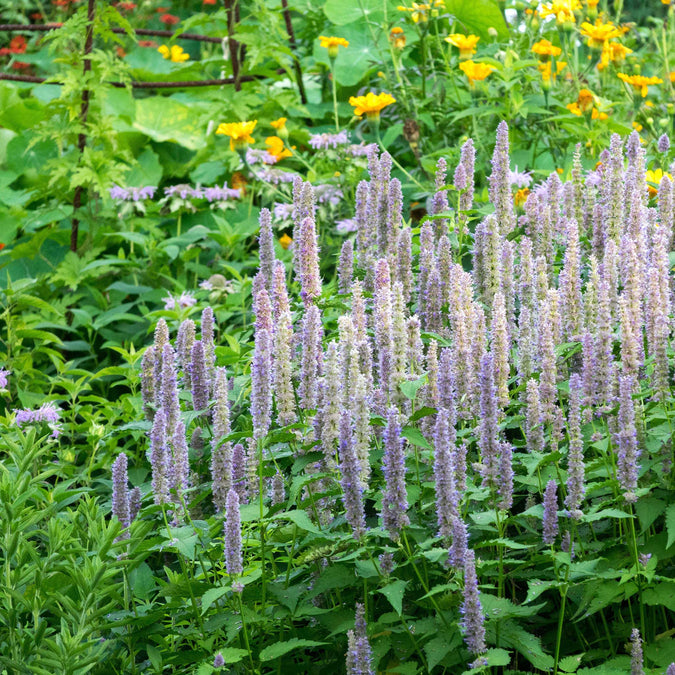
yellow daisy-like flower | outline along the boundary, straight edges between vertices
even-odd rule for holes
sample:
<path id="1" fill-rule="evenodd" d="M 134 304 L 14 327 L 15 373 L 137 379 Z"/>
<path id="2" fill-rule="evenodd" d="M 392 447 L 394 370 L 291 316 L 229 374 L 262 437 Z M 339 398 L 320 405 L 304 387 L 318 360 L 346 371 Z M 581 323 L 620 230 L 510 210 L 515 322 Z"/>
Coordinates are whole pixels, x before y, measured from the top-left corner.
<path id="1" fill-rule="evenodd" d="M 525 188 L 518 189 L 514 195 L 514 204 L 517 206 L 521 206 L 525 204 L 530 193 L 529 188 L 525 187 Z"/>
<path id="2" fill-rule="evenodd" d="M 552 65 L 550 61 L 547 62 L 539 63 L 537 67 L 542 76 L 542 82 L 545 89 L 551 87 L 551 81 L 556 79 L 557 75 L 567 66 L 567 62 L 563 61 L 556 61 L 556 70 L 554 74 L 552 71 Z"/>
<path id="3" fill-rule="evenodd" d="M 586 0 L 586 3 L 587 7 L 592 9 L 597 8 L 598 3 L 599 5 L 599 0 Z"/>
<path id="4" fill-rule="evenodd" d="M 612 39 L 620 37 L 624 33 L 621 29 L 616 27 L 612 22 L 602 23 L 601 19 L 597 19 L 594 25 L 586 21 L 581 24 L 580 34 L 588 39 L 588 47 L 602 49 L 606 42 Z"/>
<path id="5" fill-rule="evenodd" d="M 413 2 L 411 7 L 401 6 L 396 7 L 398 11 L 411 12 L 411 17 L 414 23 L 427 22 L 430 16 L 434 17 L 438 15 L 438 9 L 435 8 L 444 6 L 443 0 L 434 0 L 430 3 L 421 3 Z"/>
<path id="6" fill-rule="evenodd" d="M 582 9 L 579 0 L 552 0 L 552 2 L 539 6 L 539 12 L 542 17 L 554 16 L 558 25 L 571 26 L 575 23 L 575 17 L 574 12 Z"/>
<path id="7" fill-rule="evenodd" d="M 465 60 L 470 59 L 472 55 L 476 53 L 476 45 L 480 38 L 481 37 L 471 34 L 472 35 L 467 35 L 456 33 L 457 34 L 452 34 L 445 38 L 445 41 L 459 49 L 459 55 L 460 59 Z"/>
<path id="8" fill-rule="evenodd" d="M 539 57 L 543 61 L 547 61 L 551 56 L 558 57 L 562 52 L 561 48 L 552 44 L 548 39 L 542 39 L 532 45 L 531 51 Z"/>
<path id="9" fill-rule="evenodd" d="M 459 67 L 467 77 L 469 82 L 469 86 L 473 87 L 475 81 L 483 81 L 496 69 L 492 66 L 487 64 L 474 62 L 470 60 L 459 63 Z"/>
<path id="10" fill-rule="evenodd" d="M 640 92 L 641 95 L 644 99 L 648 93 L 648 86 L 663 83 L 662 79 L 654 76 L 652 77 L 648 77 L 640 75 L 634 75 L 630 76 L 623 73 L 618 73 L 617 76 L 624 82 L 633 86 L 635 90 Z"/>
<path id="11" fill-rule="evenodd" d="M 278 161 L 286 157 L 292 156 L 292 152 L 286 148 L 283 140 L 277 136 L 270 136 L 265 139 L 265 142 L 268 147 L 267 150 L 268 154 L 272 155 Z"/>
<path id="12" fill-rule="evenodd" d="M 370 91 L 367 95 L 355 97 L 355 96 L 350 97 L 349 104 L 355 108 L 354 113 L 357 116 L 367 115 L 367 118 L 371 121 L 379 120 L 380 111 L 385 107 L 397 101 L 388 93 L 375 94 Z"/>
<path id="13" fill-rule="evenodd" d="M 659 187 L 662 180 L 666 175 L 672 181 L 672 176 L 668 173 L 659 168 L 653 170 L 647 170 L 645 176 L 645 181 L 654 185 L 648 185 L 648 189 L 650 198 L 655 197 L 658 193 L 657 187 Z"/>
<path id="14" fill-rule="evenodd" d="M 221 123 L 216 130 L 215 134 L 230 136 L 230 150 L 242 151 L 248 143 L 253 143 L 254 139 L 251 135 L 257 123 L 257 120 L 250 121 L 229 123 Z"/>
<path id="15" fill-rule="evenodd" d="M 329 59 L 336 59 L 338 52 L 340 46 L 347 48 L 349 46 L 349 42 L 345 38 L 330 36 L 329 37 L 323 36 L 319 36 L 320 46 L 328 50 Z"/>
<path id="16" fill-rule="evenodd" d="M 288 118 L 282 117 L 281 117 L 276 120 L 270 122 L 270 126 L 274 127 L 273 128 L 278 130 L 284 128 L 286 123 L 287 119 Z"/>
<path id="17" fill-rule="evenodd" d="M 603 48 L 600 61 L 597 65 L 597 70 L 602 70 L 611 62 L 616 65 L 624 61 L 626 56 L 634 51 L 617 42 L 606 42 Z"/>
<path id="18" fill-rule="evenodd" d="M 279 239 L 279 243 L 284 250 L 287 250 L 293 242 L 293 240 L 288 234 L 284 233 Z"/>
<path id="19" fill-rule="evenodd" d="M 165 45 L 161 45 L 157 51 L 162 55 L 164 59 L 174 62 L 184 62 L 190 59 L 189 54 L 185 53 L 181 46 L 173 45 L 170 48 Z"/>

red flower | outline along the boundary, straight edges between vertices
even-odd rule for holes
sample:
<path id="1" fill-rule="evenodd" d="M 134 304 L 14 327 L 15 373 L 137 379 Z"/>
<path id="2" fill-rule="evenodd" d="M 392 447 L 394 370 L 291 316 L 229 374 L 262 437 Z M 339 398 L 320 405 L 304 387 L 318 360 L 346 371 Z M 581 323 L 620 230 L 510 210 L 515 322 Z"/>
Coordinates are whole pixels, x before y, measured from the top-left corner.
<path id="1" fill-rule="evenodd" d="M 39 21 L 43 20 L 43 15 L 39 12 L 35 12 L 30 15 L 30 18 L 35 21 Z"/>
<path id="2" fill-rule="evenodd" d="M 11 53 L 18 54 L 25 53 L 27 48 L 27 42 L 25 36 L 19 35 L 12 38 L 9 48 Z"/>
<path id="3" fill-rule="evenodd" d="M 157 45 L 156 41 L 150 40 L 139 40 L 138 42 L 138 46 L 143 47 L 156 47 Z"/>
<path id="4" fill-rule="evenodd" d="M 205 5 L 214 5 L 216 4 L 216 0 L 202 0 L 204 6 Z"/>
<path id="5" fill-rule="evenodd" d="M 168 12 L 168 8 L 162 7 L 158 7 L 156 10 L 156 12 L 160 14 L 164 14 Z"/>
<path id="6" fill-rule="evenodd" d="M 52 0 L 52 4 L 57 7 L 66 8 L 70 4 L 70 0 Z"/>
<path id="7" fill-rule="evenodd" d="M 120 2 L 118 5 L 119 8 L 126 11 L 131 11 L 135 9 L 136 9 L 137 5 L 135 3 L 131 2 Z"/>
<path id="8" fill-rule="evenodd" d="M 125 51 L 121 46 L 117 46 L 116 49 L 117 56 L 120 58 L 124 58 L 126 56 L 126 52 Z"/>
<path id="9" fill-rule="evenodd" d="M 168 13 L 160 16 L 160 21 L 166 25 L 176 25 L 181 19 L 177 16 Z"/>
<path id="10" fill-rule="evenodd" d="M 20 61 L 16 61 L 12 63 L 12 69 L 17 70 L 26 70 L 30 68 L 31 64 L 24 62 Z"/>
<path id="11" fill-rule="evenodd" d="M 0 243 L 0 251 L 5 248 L 5 244 L 4 243 Z"/>

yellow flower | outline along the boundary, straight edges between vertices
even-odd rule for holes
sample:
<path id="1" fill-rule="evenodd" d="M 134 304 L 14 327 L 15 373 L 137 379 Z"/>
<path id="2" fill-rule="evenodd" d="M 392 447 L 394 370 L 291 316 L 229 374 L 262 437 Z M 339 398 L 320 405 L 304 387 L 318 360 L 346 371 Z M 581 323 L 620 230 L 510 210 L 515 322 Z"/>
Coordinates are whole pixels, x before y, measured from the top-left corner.
<path id="1" fill-rule="evenodd" d="M 587 0 L 586 5 L 587 3 L 588 8 L 596 8 L 599 3 L 599 0 Z"/>
<path id="2" fill-rule="evenodd" d="M 574 11 L 581 10 L 581 6 L 579 0 L 551 0 L 553 1 L 539 7 L 539 11 L 542 17 L 555 16 L 557 24 L 561 25 L 572 26 L 575 22 Z"/>
<path id="3" fill-rule="evenodd" d="M 385 107 L 397 101 L 389 93 L 375 94 L 369 91 L 368 95 L 355 97 L 355 96 L 350 97 L 349 102 L 355 108 L 354 113 L 357 116 L 361 116 L 365 113 L 370 121 L 379 120 L 380 111 Z"/>
<path id="4" fill-rule="evenodd" d="M 588 46 L 592 48 L 603 48 L 606 42 L 614 38 L 621 37 L 623 31 L 615 26 L 612 22 L 603 23 L 599 18 L 593 25 L 588 22 L 581 23 L 580 35 L 588 38 Z"/>
<path id="5" fill-rule="evenodd" d="M 162 55 L 164 59 L 169 60 L 173 62 L 184 62 L 190 59 L 189 54 L 185 53 L 181 47 L 177 45 L 172 45 L 169 49 L 169 47 L 165 45 L 161 45 L 157 51 Z"/>
<path id="6" fill-rule="evenodd" d="M 339 46 L 345 47 L 345 48 L 349 46 L 349 42 L 345 39 L 340 37 L 333 37 L 319 36 L 320 46 L 328 50 L 329 59 L 334 59 L 337 57 Z"/>
<path id="7" fill-rule="evenodd" d="M 549 88 L 551 84 L 551 80 L 555 80 L 557 76 L 566 66 L 568 62 L 560 61 L 556 61 L 556 72 L 552 74 L 552 66 L 551 62 L 547 62 L 539 63 L 537 67 L 541 74 L 544 88 Z"/>
<path id="8" fill-rule="evenodd" d="M 526 188 L 519 189 L 514 195 L 514 204 L 517 206 L 521 206 L 526 202 L 530 192 L 529 188 L 525 187 Z"/>
<path id="9" fill-rule="evenodd" d="M 257 123 L 257 119 L 252 121 L 228 123 L 221 123 L 216 130 L 215 134 L 230 136 L 230 149 L 240 151 L 244 149 L 247 143 L 253 143 L 254 139 L 251 135 Z"/>
<path id="10" fill-rule="evenodd" d="M 663 171 L 659 168 L 655 169 L 646 171 L 645 178 L 646 181 L 655 185 L 655 186 L 659 186 L 664 176 L 666 176 L 672 180 L 672 176 L 668 173 Z M 648 185 L 649 198 L 655 197 L 658 193 L 657 188 L 652 185 Z"/>
<path id="11" fill-rule="evenodd" d="M 466 60 L 471 58 L 472 55 L 476 53 L 476 43 L 480 40 L 479 36 L 473 35 L 467 35 L 456 33 L 457 34 L 452 34 L 445 38 L 445 41 L 458 48 L 460 59 Z"/>
<path id="12" fill-rule="evenodd" d="M 623 73 L 618 73 L 617 76 L 624 82 L 633 86 L 640 94 L 644 99 L 648 93 L 648 85 L 660 84 L 664 81 L 656 76 L 648 77 L 640 75 L 634 75 L 630 76 Z"/>
<path id="13" fill-rule="evenodd" d="M 270 126 L 277 130 L 284 128 L 287 120 L 287 118 L 283 117 L 281 117 L 276 120 L 270 122 Z"/>
<path id="14" fill-rule="evenodd" d="M 434 8 L 445 6 L 443 0 L 434 0 L 430 3 L 419 3 L 413 2 L 412 7 L 400 6 L 396 7 L 398 11 L 405 11 L 411 13 L 411 17 L 414 23 L 423 22 L 427 22 L 430 16 L 434 17 L 438 15 L 438 10 Z"/>
<path id="15" fill-rule="evenodd" d="M 481 81 L 487 78 L 495 69 L 494 67 L 483 63 L 478 63 L 468 60 L 459 64 L 460 69 L 462 70 L 467 77 L 469 82 L 469 86 L 472 87 L 475 81 Z"/>
<path id="16" fill-rule="evenodd" d="M 293 242 L 293 240 L 288 234 L 284 233 L 279 239 L 279 243 L 284 250 L 287 250 Z"/>
<path id="17" fill-rule="evenodd" d="M 401 50 L 405 47 L 406 43 L 406 37 L 402 28 L 398 26 L 396 26 L 391 29 L 390 33 L 389 38 L 393 45 L 395 49 Z"/>
<path id="18" fill-rule="evenodd" d="M 532 46 L 531 51 L 535 54 L 540 57 L 542 61 L 546 61 L 549 57 L 553 56 L 555 57 L 559 56 L 562 52 L 561 48 L 554 45 L 548 40 L 542 39 Z"/>
<path id="19" fill-rule="evenodd" d="M 618 64 L 624 61 L 626 55 L 632 53 L 632 50 L 616 42 L 606 42 L 602 51 L 601 59 L 597 66 L 598 70 L 603 70 L 608 65 L 610 61 L 615 64 Z"/>
<path id="20" fill-rule="evenodd" d="M 579 91 L 577 102 L 579 107 L 582 112 L 587 112 L 592 109 L 595 98 L 591 91 L 587 89 L 583 88 Z"/>
<path id="21" fill-rule="evenodd" d="M 284 142 L 279 136 L 270 136 L 265 139 L 265 142 L 268 147 L 267 149 L 267 153 L 273 156 L 278 161 L 286 157 L 292 156 L 292 152 L 285 147 Z"/>

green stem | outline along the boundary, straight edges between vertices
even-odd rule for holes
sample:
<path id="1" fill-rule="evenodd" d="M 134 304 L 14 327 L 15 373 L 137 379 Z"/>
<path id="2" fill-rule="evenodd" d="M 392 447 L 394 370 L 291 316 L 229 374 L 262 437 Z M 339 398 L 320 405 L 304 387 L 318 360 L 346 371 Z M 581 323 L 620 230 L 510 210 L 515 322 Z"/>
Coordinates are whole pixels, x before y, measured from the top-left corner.
<path id="1" fill-rule="evenodd" d="M 333 109 L 334 113 L 335 124 L 336 132 L 340 132 L 338 111 L 337 96 L 337 87 L 334 68 L 334 59 L 330 59 L 331 82 L 332 86 Z"/>
<path id="2" fill-rule="evenodd" d="M 244 638 L 245 645 L 248 652 L 249 658 L 251 665 L 252 671 L 255 672 L 255 666 L 253 661 L 252 652 L 250 646 L 247 627 L 243 611 L 243 606 L 241 597 L 241 593 L 236 592 L 235 594 L 237 597 L 240 615 L 242 623 L 242 630 Z"/>

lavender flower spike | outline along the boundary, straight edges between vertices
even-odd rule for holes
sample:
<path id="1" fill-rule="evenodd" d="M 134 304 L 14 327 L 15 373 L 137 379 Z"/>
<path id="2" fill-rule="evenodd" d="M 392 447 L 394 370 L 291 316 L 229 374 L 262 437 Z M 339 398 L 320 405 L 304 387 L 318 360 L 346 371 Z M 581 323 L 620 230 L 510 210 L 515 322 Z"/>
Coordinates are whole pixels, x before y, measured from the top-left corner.
<path id="1" fill-rule="evenodd" d="M 260 230 L 258 239 L 259 245 L 259 269 L 265 280 L 265 288 L 271 293 L 273 268 L 275 260 L 274 245 L 274 241 L 272 229 L 271 214 L 267 208 L 262 208 L 259 217 Z"/>
<path id="2" fill-rule="evenodd" d="M 553 480 L 549 480 L 546 486 L 544 496 L 543 529 L 543 540 L 545 544 L 549 545 L 554 542 L 558 532 L 557 499 L 557 483 Z"/>
<path id="3" fill-rule="evenodd" d="M 471 549 L 467 549 L 464 566 L 464 582 L 463 601 L 460 608 L 462 619 L 460 625 L 463 630 L 465 643 L 472 654 L 478 656 L 487 651 L 485 640 L 484 615 L 480 601 L 480 597 L 475 566 L 475 552 Z"/>
<path id="4" fill-rule="evenodd" d="M 637 431 L 635 425 L 635 413 L 632 395 L 634 380 L 632 376 L 621 376 L 620 382 L 619 409 L 617 422 L 618 428 L 614 441 L 617 448 L 617 477 L 627 503 L 634 503 L 637 499 L 635 492 L 637 486 L 639 469 L 638 460 L 640 453 L 638 446 Z"/>
<path id="5" fill-rule="evenodd" d="M 204 349 L 202 341 L 198 340 L 193 343 L 191 351 L 190 376 L 191 376 L 193 411 L 198 412 L 205 411 L 208 405 L 208 387 Z"/>
<path id="6" fill-rule="evenodd" d="M 345 507 L 345 513 L 347 521 L 352 528 L 354 536 L 358 541 L 365 532 L 365 515 L 363 499 L 363 488 L 360 476 L 360 465 L 354 445 L 354 441 L 351 416 L 350 410 L 342 410 L 339 426 L 339 446 L 341 481 L 341 485 L 343 493 L 342 499 Z"/>
<path id="7" fill-rule="evenodd" d="M 374 671 L 372 667 L 372 651 L 367 636 L 367 627 L 365 619 L 365 610 L 364 605 L 360 603 L 356 603 L 355 629 L 348 631 L 348 651 L 346 657 L 346 671 L 347 675 L 374 675 Z"/>
<path id="8" fill-rule="evenodd" d="M 401 435 L 401 428 L 398 418 L 398 410 L 392 406 L 388 411 L 384 437 L 383 471 L 386 485 L 382 503 L 382 514 L 383 524 L 395 542 L 399 539 L 401 529 L 410 523 L 407 514 L 408 505 L 405 481 L 405 458 L 403 448 L 404 441 Z"/>
<path id="9" fill-rule="evenodd" d="M 131 520 L 128 485 L 128 476 L 127 472 L 128 460 L 125 453 L 121 453 L 114 462 L 112 466 L 112 481 L 113 485 L 112 502 L 112 513 L 119 521 L 124 529 L 129 527 Z M 127 539 L 129 536 L 128 532 L 124 532 L 115 540 Z"/>
<path id="10" fill-rule="evenodd" d="M 666 675 L 675 675 L 675 661 L 668 666 L 668 667 L 666 671 Z"/>
<path id="11" fill-rule="evenodd" d="M 570 517 L 578 520 L 582 514 L 580 507 L 584 497 L 585 491 L 584 479 L 585 475 L 583 448 L 583 440 L 581 432 L 581 418 L 580 403 L 583 387 L 580 375 L 575 373 L 570 378 L 569 384 L 570 388 L 568 419 L 568 431 L 569 439 L 568 462 L 567 495 L 565 499 L 565 504 L 569 510 Z"/>
<path id="12" fill-rule="evenodd" d="M 643 656 L 642 641 L 639 630 L 637 628 L 633 628 L 631 632 L 631 675 L 645 675 L 643 660 Z"/>
<path id="13" fill-rule="evenodd" d="M 227 574 L 234 576 L 240 575 L 243 571 L 242 543 L 239 498 L 237 492 L 232 488 L 228 493 L 226 501 L 226 512 L 224 528 L 225 542 L 224 550 Z"/>
<path id="14" fill-rule="evenodd" d="M 314 302 L 321 294 L 322 289 L 319 269 L 318 246 L 315 222 L 313 217 L 306 217 L 300 224 L 298 240 L 296 244 L 299 248 L 299 258 L 301 290 L 301 296 L 306 305 Z"/>
<path id="15" fill-rule="evenodd" d="M 252 382 L 251 401 L 251 409 L 254 437 L 261 440 L 269 430 L 271 421 L 272 399 L 272 340 L 268 331 L 264 329 L 256 332 L 254 353 L 251 365 L 251 378 Z"/>

